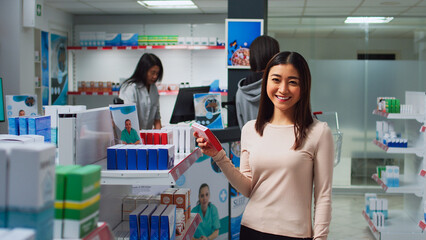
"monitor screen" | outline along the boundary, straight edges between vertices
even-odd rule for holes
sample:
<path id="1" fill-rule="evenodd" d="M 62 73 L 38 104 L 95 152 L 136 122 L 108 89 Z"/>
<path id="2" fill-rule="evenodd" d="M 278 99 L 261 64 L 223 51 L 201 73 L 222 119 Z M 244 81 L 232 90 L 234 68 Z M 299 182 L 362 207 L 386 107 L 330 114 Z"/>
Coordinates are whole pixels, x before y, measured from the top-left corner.
<path id="1" fill-rule="evenodd" d="M 181 122 L 194 120 L 195 118 L 194 103 L 193 94 L 198 93 L 208 93 L 210 89 L 210 86 L 201 86 L 199 87 L 180 88 L 177 96 L 172 115 L 170 121 L 172 124 Z"/>
<path id="2" fill-rule="evenodd" d="M 1 77 L 0 79 L 0 122 L 4 122 L 5 121 L 5 117 L 4 100 L 4 96 L 3 85 L 3 81 Z"/>

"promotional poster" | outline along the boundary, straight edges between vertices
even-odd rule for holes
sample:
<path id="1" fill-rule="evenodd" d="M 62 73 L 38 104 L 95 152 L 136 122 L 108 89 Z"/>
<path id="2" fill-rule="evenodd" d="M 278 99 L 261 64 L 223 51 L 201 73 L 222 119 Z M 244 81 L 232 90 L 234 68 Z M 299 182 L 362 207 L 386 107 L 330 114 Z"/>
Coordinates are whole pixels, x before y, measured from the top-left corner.
<path id="1" fill-rule="evenodd" d="M 29 116 L 33 116 L 38 115 L 37 106 L 37 96 L 35 95 L 6 95 L 6 103 L 7 117 Z"/>
<path id="2" fill-rule="evenodd" d="M 51 101 L 52 105 L 63 105 L 67 104 L 68 80 L 68 74 L 67 51 L 67 39 L 66 37 L 54 34 L 51 34 Z"/>
<path id="3" fill-rule="evenodd" d="M 218 166 L 214 162 L 212 158 L 206 155 L 202 155 L 176 182 L 177 188 L 190 188 L 191 190 L 190 200 L 191 208 L 193 213 L 200 208 L 201 201 L 205 201 L 205 194 L 208 193 L 207 201 L 211 203 L 209 208 L 217 209 L 218 217 L 215 221 L 207 221 L 205 218 L 205 224 L 201 226 L 199 225 L 194 237 L 199 238 L 210 233 L 206 230 L 215 226 L 208 226 L 207 222 L 215 222 L 219 221 L 219 235 L 217 240 L 223 240 L 228 239 L 229 225 L 229 199 L 228 182 Z M 226 143 L 222 145 L 226 152 L 229 152 L 229 144 Z"/>
<path id="4" fill-rule="evenodd" d="M 135 104 L 117 104 L 115 105 L 109 105 L 110 110 L 113 123 L 114 137 L 116 141 L 115 144 L 122 143 L 130 143 L 134 144 L 138 140 L 140 144 L 139 126 L 137 113 Z M 136 131 L 137 137 L 131 141 L 128 139 L 133 137 Z"/>
<path id="5" fill-rule="evenodd" d="M 227 60 L 227 64 L 228 68 L 243 68 L 250 69 L 249 58 L 249 49 L 251 44 L 253 40 L 259 36 L 263 35 L 263 19 L 226 19 L 226 40 Z"/>
<path id="6" fill-rule="evenodd" d="M 223 129 L 224 127 L 222 119 L 221 106 L 221 97 L 220 93 L 198 93 L 194 95 L 195 121 L 200 124 L 205 126 L 211 129 Z"/>
<path id="7" fill-rule="evenodd" d="M 42 95 L 42 105 L 49 105 L 49 91 L 50 87 L 49 82 L 49 38 L 48 40 L 49 35 L 48 32 L 41 31 L 41 57 L 42 77 L 41 81 Z"/>

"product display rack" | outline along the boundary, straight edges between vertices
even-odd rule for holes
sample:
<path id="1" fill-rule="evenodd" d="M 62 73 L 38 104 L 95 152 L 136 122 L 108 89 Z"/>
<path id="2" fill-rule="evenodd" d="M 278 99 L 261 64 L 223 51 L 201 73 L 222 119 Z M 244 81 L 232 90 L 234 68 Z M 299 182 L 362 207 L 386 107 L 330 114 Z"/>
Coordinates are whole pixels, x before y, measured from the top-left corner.
<path id="1" fill-rule="evenodd" d="M 425 158 L 426 144 L 425 126 L 426 118 L 426 107 L 422 100 L 415 102 L 407 102 L 407 104 L 416 105 L 420 105 L 418 109 L 424 109 L 425 114 L 414 114 L 384 113 L 374 109 L 373 114 L 381 116 L 387 119 L 406 120 L 406 133 L 410 130 L 417 128 L 412 122 L 414 120 L 422 124 L 420 130 L 418 141 L 410 134 L 406 134 L 409 141 L 409 147 L 405 148 L 389 147 L 374 139 L 373 143 L 387 153 L 392 154 L 404 154 L 404 174 L 400 175 L 400 187 L 389 187 L 374 173 L 371 178 L 378 183 L 386 193 L 403 194 L 404 200 L 404 210 L 389 210 L 389 217 L 385 222 L 385 226 L 380 228 L 376 227 L 364 210 L 362 214 L 367 222 L 372 233 L 377 240 L 417 239 L 426 239 L 426 233 L 422 233 L 426 227 L 423 215 L 423 205 L 426 198 L 425 184 L 426 168 L 426 162 Z M 410 92 L 406 92 L 406 100 L 411 99 Z M 412 164 L 416 157 L 420 158 L 418 164 Z"/>
<path id="2" fill-rule="evenodd" d="M 175 181 L 199 158 L 202 154 L 200 149 L 196 148 L 192 153 L 188 154 L 177 154 L 176 156 L 175 163 L 173 168 L 169 170 L 106 170 L 106 159 L 96 163 L 102 166 L 101 177 L 101 184 L 106 185 L 175 185 Z"/>
<path id="3" fill-rule="evenodd" d="M 224 50 L 226 46 L 216 46 L 194 45 L 163 45 L 147 46 L 143 45 L 145 46 L 89 46 L 85 47 L 81 46 L 69 46 L 68 45 L 67 50 L 128 50 L 149 49 L 176 49 L 180 50 L 184 49 L 191 50 Z"/>

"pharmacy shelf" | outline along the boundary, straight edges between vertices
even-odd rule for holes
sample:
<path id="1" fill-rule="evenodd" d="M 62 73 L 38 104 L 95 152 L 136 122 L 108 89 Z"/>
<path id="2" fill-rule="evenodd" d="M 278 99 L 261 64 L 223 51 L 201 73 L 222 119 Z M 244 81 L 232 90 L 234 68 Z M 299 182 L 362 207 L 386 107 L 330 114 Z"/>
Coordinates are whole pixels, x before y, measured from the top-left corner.
<path id="1" fill-rule="evenodd" d="M 101 161 L 96 163 L 102 167 L 101 176 L 101 184 L 106 185 L 141 185 L 145 186 L 158 185 L 175 185 L 176 180 L 185 173 L 185 172 L 198 158 L 202 156 L 201 150 L 197 147 L 192 153 L 188 154 L 176 154 L 175 157 L 174 168 L 167 170 L 107 170 L 107 160 L 105 159 Z"/>
<path id="2" fill-rule="evenodd" d="M 174 50 L 172 49 L 183 50 L 181 49 L 188 50 L 225 50 L 225 46 L 216 46 L 194 45 L 159 45 L 157 46 L 102 46 L 104 47 L 98 46 L 90 46 L 86 47 L 78 46 L 69 46 L 68 45 L 67 50 L 130 50 L 149 49 L 169 49 Z"/>
<path id="3" fill-rule="evenodd" d="M 97 92 L 81 91 L 68 91 L 68 95 L 95 95 L 93 96 L 98 95 L 114 95 L 119 96 L 118 91 L 108 92 Z"/>
<path id="4" fill-rule="evenodd" d="M 423 193 L 423 189 L 418 184 L 412 183 L 405 183 L 401 181 L 400 182 L 400 186 L 398 187 L 388 187 L 380 178 L 379 179 L 377 174 L 372 174 L 372 179 L 376 181 L 386 193 L 394 193 L 409 194 L 413 194 L 417 196 L 421 197 Z M 399 179 L 403 179 L 403 175 L 401 175 Z"/>
<path id="5" fill-rule="evenodd" d="M 418 156 L 423 156 L 424 152 L 425 154 L 425 149 L 420 148 L 406 147 L 408 148 L 389 147 L 386 145 L 382 143 L 377 140 L 373 140 L 373 143 L 388 153 L 393 154 L 415 154 Z"/>
<path id="6" fill-rule="evenodd" d="M 383 239 L 390 240 L 395 240 L 408 239 L 412 240 L 417 239 L 425 239 L 426 235 L 417 225 L 404 211 L 400 210 L 390 210 L 389 213 L 389 218 L 385 220 L 385 226 L 380 228 L 376 227 L 364 210 L 362 213 L 363 217 L 367 222 L 372 233 L 377 240 Z"/>
<path id="7" fill-rule="evenodd" d="M 102 95 L 111 95 L 118 96 L 119 94 L 119 92 L 118 91 L 108 92 L 98 92 L 80 91 L 68 91 L 68 95 L 91 95 L 95 96 Z M 177 90 L 175 91 L 158 91 L 159 95 L 177 95 L 179 91 Z M 226 96 L 229 94 L 226 92 L 217 92 L 221 94 L 221 96 Z M 212 93 L 216 93 L 216 92 L 212 92 Z"/>
<path id="8" fill-rule="evenodd" d="M 384 117 L 388 119 L 404 119 L 409 120 L 407 119 L 412 119 L 416 120 L 420 122 L 424 122 L 425 120 L 425 115 L 423 114 L 412 114 L 394 113 L 390 113 L 378 111 L 376 108 L 373 112 L 374 115 L 378 115 Z"/>
<path id="9" fill-rule="evenodd" d="M 199 214 L 195 213 L 191 213 L 190 218 L 186 222 L 184 231 L 180 235 L 176 236 L 175 240 L 190 240 L 195 233 L 196 230 L 201 221 L 201 218 Z M 119 223 L 113 232 L 114 232 L 116 239 L 129 239 L 129 222 L 127 221 L 122 221 L 124 222 Z"/>

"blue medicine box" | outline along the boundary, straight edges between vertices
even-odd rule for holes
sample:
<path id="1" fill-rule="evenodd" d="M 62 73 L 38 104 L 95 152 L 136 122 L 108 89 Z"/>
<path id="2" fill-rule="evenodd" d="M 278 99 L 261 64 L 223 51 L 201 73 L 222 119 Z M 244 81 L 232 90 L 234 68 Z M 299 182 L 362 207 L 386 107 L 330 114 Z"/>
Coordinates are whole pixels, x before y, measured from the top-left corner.
<path id="1" fill-rule="evenodd" d="M 149 204 L 147 208 L 140 214 L 139 221 L 139 227 L 140 237 L 137 239 L 144 240 L 149 240 L 150 238 L 149 232 L 150 230 L 150 220 L 153 213 L 157 208 L 157 204 Z"/>
<path id="2" fill-rule="evenodd" d="M 116 170 L 117 168 L 117 149 L 122 147 L 125 145 L 123 144 L 118 144 L 107 148 L 107 170 Z"/>
<path id="3" fill-rule="evenodd" d="M 19 135 L 25 135 L 29 134 L 28 129 L 28 118 L 26 117 L 19 117 Z"/>
<path id="4" fill-rule="evenodd" d="M 126 154 L 127 150 L 124 145 L 124 147 L 122 148 L 118 148 L 117 151 L 117 169 L 120 170 L 126 170 L 127 168 L 127 158 Z"/>
<path id="5" fill-rule="evenodd" d="M 150 237 L 150 239 L 160 239 L 160 217 L 161 215 L 167 207 L 167 205 L 160 204 L 151 216 Z"/>
<path id="6" fill-rule="evenodd" d="M 42 130 L 51 128 L 51 117 L 49 116 L 37 116 L 33 117 L 28 117 L 28 133 L 31 134 L 36 134 L 36 132 Z M 49 140 L 51 137 L 52 136 L 49 136 Z"/>
<path id="7" fill-rule="evenodd" d="M 165 170 L 170 169 L 173 167 L 174 163 L 174 145 L 160 145 L 158 149 L 158 169 L 161 170 Z"/>
<path id="8" fill-rule="evenodd" d="M 146 204 L 141 204 L 133 211 L 129 214 L 129 221 L 130 235 L 130 239 L 140 239 L 139 224 L 139 217 L 142 212 L 146 209 L 148 205 Z"/>
<path id="9" fill-rule="evenodd" d="M 158 150 L 155 146 L 151 148 L 148 148 L 148 170 L 158 170 Z"/>
<path id="10" fill-rule="evenodd" d="M 130 170 L 137 170 L 137 149 L 135 149 L 139 146 L 131 145 L 129 146 L 127 146 L 127 169 Z"/>
<path id="11" fill-rule="evenodd" d="M 12 135 L 19 135 L 19 118 L 17 117 L 9 117 L 8 120 L 8 133 Z"/>
<path id="12" fill-rule="evenodd" d="M 167 207 L 161 215 L 160 220 L 160 240 L 174 240 L 175 238 L 176 224 L 176 205 L 168 205 Z"/>
<path id="13" fill-rule="evenodd" d="M 105 46 L 120 46 L 121 44 L 121 34 L 119 33 L 106 33 L 105 40 Z"/>
<path id="14" fill-rule="evenodd" d="M 122 33 L 121 36 L 121 46 L 138 46 L 138 34 L 136 33 Z"/>
<path id="15" fill-rule="evenodd" d="M 137 169 L 140 170 L 147 170 L 147 163 L 148 157 L 147 148 L 144 146 L 142 146 L 137 149 Z"/>

